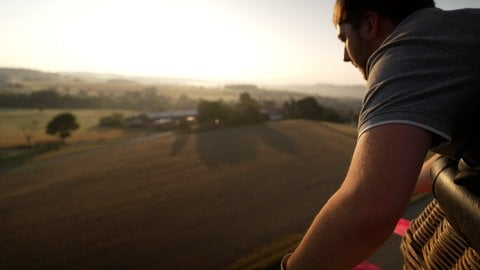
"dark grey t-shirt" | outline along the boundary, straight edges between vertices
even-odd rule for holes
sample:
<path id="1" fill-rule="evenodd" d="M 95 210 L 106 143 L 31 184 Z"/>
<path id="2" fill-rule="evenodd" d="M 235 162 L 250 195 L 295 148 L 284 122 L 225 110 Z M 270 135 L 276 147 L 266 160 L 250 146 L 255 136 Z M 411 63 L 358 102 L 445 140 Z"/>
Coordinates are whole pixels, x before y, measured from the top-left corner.
<path id="1" fill-rule="evenodd" d="M 434 134 L 433 151 L 456 158 L 462 155 L 468 136 L 472 134 L 470 129 L 480 124 L 480 114 L 475 125 L 470 121 L 462 122 L 470 110 L 480 105 L 474 105 L 480 98 L 480 9 L 469 9 L 444 11 L 433 7 L 416 12 L 405 19 L 383 43 L 379 49 L 370 57 L 367 66 L 367 90 L 359 120 L 359 136 L 369 129 L 388 123 L 406 123 L 426 129 Z"/>

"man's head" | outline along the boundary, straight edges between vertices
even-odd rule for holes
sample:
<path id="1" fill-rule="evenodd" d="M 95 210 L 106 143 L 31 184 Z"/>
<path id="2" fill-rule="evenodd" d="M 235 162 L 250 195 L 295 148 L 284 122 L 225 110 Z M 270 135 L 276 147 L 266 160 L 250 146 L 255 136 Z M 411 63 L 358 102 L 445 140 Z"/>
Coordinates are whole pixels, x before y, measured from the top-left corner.
<path id="1" fill-rule="evenodd" d="M 344 61 L 350 62 L 360 70 L 367 80 L 366 67 L 368 59 L 375 50 L 380 46 L 383 41 L 401 21 L 414 12 L 421 9 L 435 6 L 434 0 L 399 0 L 395 1 L 389 0 L 336 0 L 334 8 L 333 21 L 338 31 L 338 38 L 345 43 Z"/>

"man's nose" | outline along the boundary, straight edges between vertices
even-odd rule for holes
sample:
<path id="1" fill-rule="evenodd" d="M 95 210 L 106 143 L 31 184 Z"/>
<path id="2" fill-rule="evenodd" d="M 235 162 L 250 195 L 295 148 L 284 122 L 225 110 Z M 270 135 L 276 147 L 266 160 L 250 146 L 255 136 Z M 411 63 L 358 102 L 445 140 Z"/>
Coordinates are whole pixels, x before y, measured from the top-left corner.
<path id="1" fill-rule="evenodd" d="M 344 50 L 344 56 L 343 61 L 346 62 L 351 62 L 351 60 L 346 48 Z"/>

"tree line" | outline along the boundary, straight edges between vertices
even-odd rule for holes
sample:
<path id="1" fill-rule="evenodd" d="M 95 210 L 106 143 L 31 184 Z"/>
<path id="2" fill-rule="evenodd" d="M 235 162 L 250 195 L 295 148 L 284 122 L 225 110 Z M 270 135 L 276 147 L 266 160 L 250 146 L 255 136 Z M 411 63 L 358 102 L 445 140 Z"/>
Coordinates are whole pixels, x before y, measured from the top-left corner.
<path id="1" fill-rule="evenodd" d="M 197 105 L 197 118 L 195 122 L 186 119 L 181 119 L 169 128 L 177 128 L 185 130 L 192 130 L 193 125 L 201 129 L 215 128 L 242 125 L 255 124 L 270 120 L 269 114 L 274 113 L 281 115 L 281 119 L 303 119 L 320 120 L 338 122 L 344 122 L 338 114 L 333 109 L 321 107 L 313 97 L 307 97 L 297 101 L 293 99 L 284 103 L 281 109 L 275 108 L 274 102 L 264 102 L 262 105 L 247 92 L 244 92 L 239 95 L 238 101 L 228 103 L 221 100 L 214 101 L 200 100 Z M 71 132 L 79 128 L 75 115 L 69 112 L 56 115 L 46 126 L 46 133 L 55 136 L 59 136 L 64 143 L 67 137 L 71 136 Z M 120 128 L 129 127 L 126 124 L 126 118 L 120 113 L 113 113 L 112 115 L 99 118 L 99 126 L 114 128 Z M 38 122 L 35 121 L 28 125 L 21 126 L 20 130 L 24 135 L 28 146 L 34 146 L 33 134 L 37 127 Z"/>
<path id="2" fill-rule="evenodd" d="M 308 97 L 297 100 L 292 99 L 284 102 L 282 106 L 276 106 L 275 101 L 267 100 L 257 101 L 247 92 L 240 92 L 238 102 L 226 102 L 222 100 L 212 101 L 191 99 L 184 94 L 175 99 L 156 93 L 156 89 L 152 87 L 139 91 L 128 91 L 116 96 L 93 96 L 81 91 L 75 95 L 68 94 L 60 94 L 55 88 L 50 88 L 25 94 L 0 93 L 0 108 L 25 108 L 48 109 L 54 108 L 71 109 L 129 109 L 143 111 L 193 110 L 198 109 L 198 122 L 205 126 L 226 126 L 258 123 L 268 119 L 268 114 L 275 110 L 284 119 L 291 119 L 300 118 L 340 122 L 344 121 L 334 109 L 321 106 L 314 97 Z M 123 117 L 116 115 L 113 123 L 118 126 L 123 121 Z M 104 126 L 111 126 L 113 116 L 103 122 Z"/>
<path id="3" fill-rule="evenodd" d="M 192 109 L 196 108 L 198 101 L 183 95 L 176 99 L 166 96 L 157 94 L 155 88 L 147 88 L 142 91 L 127 91 L 120 95 L 101 95 L 93 96 L 84 91 L 81 91 L 75 95 L 69 94 L 61 94 L 54 88 L 50 88 L 28 93 L 0 93 L 0 107 L 7 108 L 25 108 L 48 109 L 68 108 L 75 109 L 125 109 L 155 111 L 163 111 L 175 109 Z"/>
<path id="4" fill-rule="evenodd" d="M 275 102 L 266 100 L 258 101 L 253 98 L 245 91 L 240 94 L 238 104 L 233 104 L 222 101 L 209 101 L 192 99 L 185 95 L 175 98 L 157 94 L 156 88 L 152 87 L 139 91 L 127 91 L 120 95 L 103 95 L 93 96 L 83 91 L 76 94 L 60 94 L 54 87 L 29 93 L 0 93 L 0 108 L 21 108 L 54 109 L 64 108 L 77 109 L 126 109 L 148 111 L 186 110 L 197 109 L 199 112 L 205 110 L 206 114 L 200 118 L 214 118 L 226 125 L 248 122 L 258 122 L 261 117 L 256 111 L 262 109 L 272 109 L 276 106 Z M 315 98 L 307 97 L 297 101 L 293 99 L 289 101 L 284 102 L 283 107 L 279 108 L 282 112 L 283 118 L 304 118 L 316 120 L 324 120 L 341 122 L 342 120 L 338 113 L 333 109 L 320 106 Z M 235 84 L 233 88 L 239 88 Z"/>
<path id="5" fill-rule="evenodd" d="M 197 112 L 198 110 L 198 123 L 204 127 L 218 127 L 249 124 L 259 123 L 263 121 L 266 117 L 261 113 L 261 109 L 258 101 L 251 97 L 251 95 L 245 92 L 240 94 L 238 102 L 231 104 L 226 103 L 222 100 L 214 101 L 209 101 L 201 100 L 198 105 Z"/>
<path id="6" fill-rule="evenodd" d="M 282 119 L 301 119 L 320 120 L 338 122 L 344 122 L 335 110 L 329 108 L 325 108 L 319 105 L 315 98 L 311 97 L 304 98 L 297 101 L 293 99 L 284 103 L 282 108 L 278 110 L 269 110 L 259 105 L 258 101 L 251 97 L 248 93 L 245 92 L 240 94 L 238 102 L 233 104 L 226 103 L 221 100 L 215 101 L 200 101 L 198 105 L 198 120 L 199 124 L 208 127 L 217 127 L 239 125 L 259 123 L 269 119 L 269 113 L 275 111 L 282 115 Z"/>

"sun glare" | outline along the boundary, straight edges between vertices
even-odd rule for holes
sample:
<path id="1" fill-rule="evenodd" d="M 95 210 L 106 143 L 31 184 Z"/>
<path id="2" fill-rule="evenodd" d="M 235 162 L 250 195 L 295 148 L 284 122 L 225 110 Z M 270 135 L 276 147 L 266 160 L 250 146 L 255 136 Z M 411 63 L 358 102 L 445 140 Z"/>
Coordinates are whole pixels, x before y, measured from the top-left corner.
<path id="1" fill-rule="evenodd" d="M 159 0 L 155 1 L 145 0 L 128 1 L 98 0 L 69 1 L 51 0 L 51 1 L 22 13 L 15 19 L 18 23 L 3 32 L 9 37 L 4 39 L 2 51 L 4 63 L 14 62 L 22 67 L 54 71 L 80 71 L 185 78 L 218 81 L 283 83 L 295 78 L 299 81 L 312 82 L 312 78 L 318 78 L 318 63 L 322 61 L 322 57 L 311 53 L 319 51 L 314 35 L 310 35 L 307 41 L 294 29 L 302 29 L 301 25 L 293 26 L 292 22 L 282 21 L 286 13 L 277 14 L 273 17 L 262 17 L 260 12 L 250 4 L 240 5 L 208 0 Z"/>
<path id="2" fill-rule="evenodd" d="M 255 37 L 231 14 L 217 5 L 203 3 L 175 1 L 141 2 L 132 6 L 119 3 L 100 2 L 99 4 L 77 4 L 74 12 L 67 14 L 43 26 L 52 29 L 45 39 L 50 41 L 42 49 L 46 51 L 54 50 L 58 61 L 50 59 L 51 63 L 58 62 L 61 69 L 72 69 L 68 63 L 80 64 L 80 68 L 92 71 L 106 70 L 122 73 L 192 77 L 205 79 L 214 78 L 230 78 L 239 77 L 246 72 L 253 59 L 259 59 L 258 44 L 254 44 Z"/>

